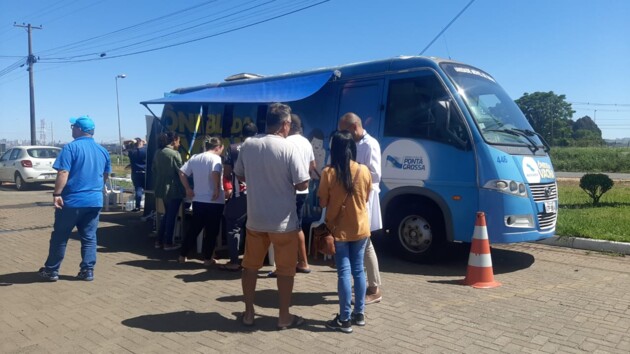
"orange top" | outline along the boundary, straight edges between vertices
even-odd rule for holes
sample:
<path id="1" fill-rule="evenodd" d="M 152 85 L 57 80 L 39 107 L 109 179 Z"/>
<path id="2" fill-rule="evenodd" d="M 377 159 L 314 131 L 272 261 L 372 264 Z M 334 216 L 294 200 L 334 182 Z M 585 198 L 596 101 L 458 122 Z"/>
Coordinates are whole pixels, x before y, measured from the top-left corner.
<path id="1" fill-rule="evenodd" d="M 331 230 L 334 236 L 336 241 L 356 241 L 370 236 L 370 225 L 368 217 L 367 202 L 371 189 L 372 178 L 368 168 L 351 160 L 350 167 L 353 180 L 358 172 L 359 174 L 354 183 L 354 190 L 352 195 L 348 196 L 345 202 L 345 209 L 342 214 L 338 217 L 344 200 L 348 194 L 342 184 L 338 181 L 335 170 L 329 166 L 325 167 L 322 172 L 318 191 L 318 195 L 320 199 L 320 205 L 327 208 L 325 219 L 326 223 Z"/>

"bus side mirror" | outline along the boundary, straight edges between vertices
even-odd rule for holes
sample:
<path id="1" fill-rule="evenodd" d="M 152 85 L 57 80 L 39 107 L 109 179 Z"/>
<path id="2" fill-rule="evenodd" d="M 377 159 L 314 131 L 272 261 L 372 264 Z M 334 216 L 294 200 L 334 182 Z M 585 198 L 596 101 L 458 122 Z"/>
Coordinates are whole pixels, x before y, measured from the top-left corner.
<path id="1" fill-rule="evenodd" d="M 469 141 L 467 131 L 464 124 L 457 115 L 452 113 L 453 111 L 452 101 L 449 97 L 448 99 L 436 100 L 433 105 L 433 112 L 435 119 L 437 132 L 444 141 L 455 146 L 460 149 L 465 150 L 469 149 Z"/>

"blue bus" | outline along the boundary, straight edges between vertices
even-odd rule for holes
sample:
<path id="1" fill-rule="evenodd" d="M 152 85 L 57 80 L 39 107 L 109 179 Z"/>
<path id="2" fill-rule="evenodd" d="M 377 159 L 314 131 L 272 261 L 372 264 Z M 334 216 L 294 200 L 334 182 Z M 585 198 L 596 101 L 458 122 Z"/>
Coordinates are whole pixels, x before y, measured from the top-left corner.
<path id="1" fill-rule="evenodd" d="M 240 74 L 229 77 L 223 82 L 174 90 L 163 98 L 142 102 L 156 118 L 162 129 L 177 131 L 182 139 L 182 153 L 184 157 L 200 149 L 202 135 L 221 135 L 227 143 L 240 142 L 242 125 L 253 121 L 263 132 L 268 103 L 287 102 L 302 119 L 305 136 L 312 142 L 318 168 L 323 168 L 328 158 L 328 139 L 343 114 L 352 111 L 362 118 L 364 128 L 380 142 L 382 153 L 381 207 L 385 234 L 402 258 L 421 262 L 432 261 L 441 258 L 448 242 L 471 242 L 477 211 L 485 212 L 490 243 L 507 243 L 540 240 L 554 235 L 558 207 L 557 186 L 547 143 L 533 129 L 517 106 L 491 75 L 480 69 L 459 62 L 430 57 L 413 56 L 366 62 L 267 77 L 251 74 Z M 311 181 L 312 196 L 306 211 L 307 219 L 318 220 L 321 213 L 316 199 L 317 177 Z M 150 108 L 161 104 L 163 108 L 159 118 Z"/>

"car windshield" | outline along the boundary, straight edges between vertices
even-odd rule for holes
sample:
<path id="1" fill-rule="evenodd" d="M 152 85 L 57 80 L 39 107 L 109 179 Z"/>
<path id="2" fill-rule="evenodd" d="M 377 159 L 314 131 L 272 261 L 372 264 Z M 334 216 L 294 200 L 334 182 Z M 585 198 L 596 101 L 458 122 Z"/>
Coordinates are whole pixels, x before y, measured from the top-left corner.
<path id="1" fill-rule="evenodd" d="M 31 149 L 27 149 L 27 152 L 30 157 L 35 158 L 57 158 L 57 157 L 59 153 L 60 149 L 56 148 L 29 148 Z"/>
<path id="2" fill-rule="evenodd" d="M 466 65 L 447 63 L 441 65 L 457 87 L 459 93 L 464 100 L 484 139 L 490 144 L 507 145 L 528 145 L 533 151 L 544 145 L 516 104 L 496 82 L 491 76 L 481 70 Z"/>

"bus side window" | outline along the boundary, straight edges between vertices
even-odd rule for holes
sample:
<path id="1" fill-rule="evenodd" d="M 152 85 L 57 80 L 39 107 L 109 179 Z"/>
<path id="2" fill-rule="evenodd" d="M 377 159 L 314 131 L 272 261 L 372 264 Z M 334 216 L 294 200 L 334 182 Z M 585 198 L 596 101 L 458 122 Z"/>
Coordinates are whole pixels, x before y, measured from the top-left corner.
<path id="1" fill-rule="evenodd" d="M 391 80 L 389 86 L 386 117 L 384 129 L 384 136 L 434 140 L 450 144 L 462 149 L 466 149 L 468 142 L 467 133 L 463 122 L 443 86 L 434 74 L 427 72 L 422 76 L 410 78 Z"/>
<path id="2" fill-rule="evenodd" d="M 222 130 L 222 137 L 226 137 L 230 138 L 232 137 L 231 133 L 231 129 L 233 121 L 234 111 L 234 105 L 232 104 L 226 104 L 224 107 L 223 117 Z"/>
<path id="3" fill-rule="evenodd" d="M 384 131 L 384 136 L 418 138 L 427 138 L 430 133 L 432 123 L 430 119 L 429 109 L 430 97 L 417 91 L 416 78 L 412 79 L 392 80 L 389 85 L 386 117 Z"/>
<path id="4" fill-rule="evenodd" d="M 267 105 L 259 105 L 257 111 L 256 124 L 258 132 L 259 133 L 265 133 L 266 131 L 266 118 L 268 107 Z"/>

